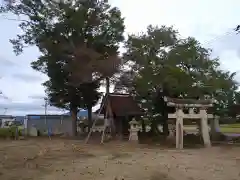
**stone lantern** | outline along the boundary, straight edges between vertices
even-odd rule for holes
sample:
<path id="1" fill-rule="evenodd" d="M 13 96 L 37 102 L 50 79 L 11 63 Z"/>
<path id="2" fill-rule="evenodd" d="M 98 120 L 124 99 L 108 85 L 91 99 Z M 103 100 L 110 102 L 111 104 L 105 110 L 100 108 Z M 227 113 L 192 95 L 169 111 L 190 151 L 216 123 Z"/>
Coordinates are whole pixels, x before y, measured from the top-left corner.
<path id="1" fill-rule="evenodd" d="M 130 131 L 129 140 L 130 141 L 138 141 L 138 132 L 140 129 L 139 124 L 134 118 L 133 120 L 129 122 L 130 126 L 129 133 Z"/>

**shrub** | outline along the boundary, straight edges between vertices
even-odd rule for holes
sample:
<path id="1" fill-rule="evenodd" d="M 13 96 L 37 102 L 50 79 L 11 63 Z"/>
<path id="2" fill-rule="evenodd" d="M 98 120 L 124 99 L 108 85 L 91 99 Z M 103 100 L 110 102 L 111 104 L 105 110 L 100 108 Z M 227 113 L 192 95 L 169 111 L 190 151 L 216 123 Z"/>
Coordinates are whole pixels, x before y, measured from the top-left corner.
<path id="1" fill-rule="evenodd" d="M 15 135 L 21 136 L 21 134 L 22 134 L 20 130 L 18 128 L 18 134 L 16 134 L 17 127 L 15 126 L 11 126 L 13 127 L 5 128 L 0 128 L 0 138 L 14 138 L 17 136 Z"/>
<path id="2" fill-rule="evenodd" d="M 227 140 L 227 136 L 225 135 L 221 132 L 216 132 L 212 134 L 210 132 L 210 136 L 211 140 L 218 141 L 226 141 Z"/>
<path id="3" fill-rule="evenodd" d="M 240 143 L 240 137 L 235 137 L 231 140 L 235 143 Z"/>
<path id="4" fill-rule="evenodd" d="M 0 138 L 5 138 L 10 137 L 10 133 L 9 128 L 0 128 Z"/>

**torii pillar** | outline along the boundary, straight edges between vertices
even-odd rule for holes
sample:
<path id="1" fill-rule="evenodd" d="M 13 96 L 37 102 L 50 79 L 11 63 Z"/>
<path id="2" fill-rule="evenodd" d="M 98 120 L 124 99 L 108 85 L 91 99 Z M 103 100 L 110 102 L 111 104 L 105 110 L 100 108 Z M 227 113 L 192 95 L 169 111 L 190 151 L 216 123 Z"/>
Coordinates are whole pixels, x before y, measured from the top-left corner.
<path id="1" fill-rule="evenodd" d="M 183 122 L 184 114 L 182 110 L 182 108 L 178 108 L 176 114 L 177 118 L 176 119 L 176 148 L 179 149 L 183 149 Z"/>
<path id="2" fill-rule="evenodd" d="M 201 108 L 200 110 L 201 120 L 201 132 L 205 148 L 206 147 L 211 147 L 211 143 L 210 138 L 208 124 L 208 116 L 205 108 Z"/>

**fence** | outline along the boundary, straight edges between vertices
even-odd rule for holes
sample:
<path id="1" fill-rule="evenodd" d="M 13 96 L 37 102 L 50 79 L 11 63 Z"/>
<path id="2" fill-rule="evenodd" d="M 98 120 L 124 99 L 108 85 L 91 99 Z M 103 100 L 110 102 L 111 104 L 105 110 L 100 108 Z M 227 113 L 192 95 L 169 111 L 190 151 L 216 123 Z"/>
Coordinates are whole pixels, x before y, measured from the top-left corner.
<path id="1" fill-rule="evenodd" d="M 30 131 L 32 127 L 36 128 L 36 129 L 40 135 L 46 135 L 50 132 L 49 131 L 53 134 L 57 135 L 58 134 L 72 134 L 72 122 L 71 117 L 67 116 L 57 115 L 46 115 L 48 116 L 40 115 L 27 115 L 26 118 L 24 125 L 25 127 L 25 133 L 29 135 Z"/>

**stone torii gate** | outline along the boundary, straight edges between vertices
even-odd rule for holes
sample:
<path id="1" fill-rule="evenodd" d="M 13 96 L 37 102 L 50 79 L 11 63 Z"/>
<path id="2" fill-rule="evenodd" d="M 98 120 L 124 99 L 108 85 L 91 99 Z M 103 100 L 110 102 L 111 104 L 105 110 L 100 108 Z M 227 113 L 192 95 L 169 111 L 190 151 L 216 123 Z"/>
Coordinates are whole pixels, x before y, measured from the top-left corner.
<path id="1" fill-rule="evenodd" d="M 205 147 L 210 147 L 211 145 L 208 124 L 208 118 L 214 119 L 212 114 L 207 114 L 206 108 L 207 110 L 207 108 L 212 106 L 212 101 L 208 100 L 203 100 L 183 99 L 165 97 L 164 99 L 167 104 L 167 106 L 176 108 L 176 112 L 171 114 L 168 114 L 168 118 L 171 119 L 176 119 L 176 148 L 181 149 L 183 149 L 183 123 L 184 119 L 200 120 L 200 125 L 201 135 L 202 135 Z M 188 108 L 188 114 L 183 113 L 183 108 Z M 195 113 L 193 108 L 198 108 L 200 109 L 199 113 Z"/>

